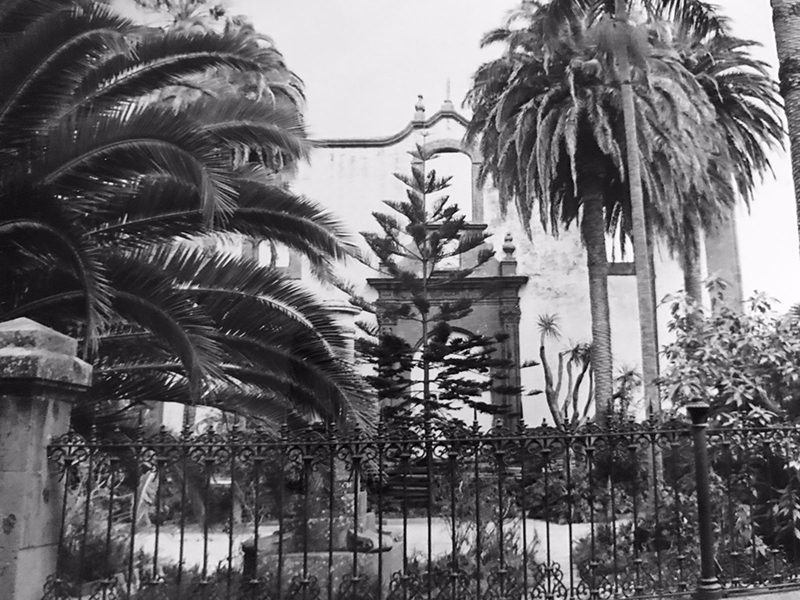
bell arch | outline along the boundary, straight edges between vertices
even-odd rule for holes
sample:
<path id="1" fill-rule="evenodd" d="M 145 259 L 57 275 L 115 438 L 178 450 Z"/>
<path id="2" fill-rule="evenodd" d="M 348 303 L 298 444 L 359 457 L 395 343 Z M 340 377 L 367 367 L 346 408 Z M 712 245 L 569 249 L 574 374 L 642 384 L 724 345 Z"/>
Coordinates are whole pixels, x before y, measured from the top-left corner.
<path id="1" fill-rule="evenodd" d="M 425 151 L 433 155 L 444 154 L 462 154 L 468 157 L 471 163 L 470 172 L 470 208 L 469 221 L 475 223 L 482 223 L 484 219 L 484 205 L 483 190 L 479 183 L 479 178 L 483 160 L 481 153 L 474 145 L 467 144 L 465 139 L 447 138 L 439 138 L 424 142 L 422 146 Z M 415 159 L 415 163 L 420 162 Z"/>

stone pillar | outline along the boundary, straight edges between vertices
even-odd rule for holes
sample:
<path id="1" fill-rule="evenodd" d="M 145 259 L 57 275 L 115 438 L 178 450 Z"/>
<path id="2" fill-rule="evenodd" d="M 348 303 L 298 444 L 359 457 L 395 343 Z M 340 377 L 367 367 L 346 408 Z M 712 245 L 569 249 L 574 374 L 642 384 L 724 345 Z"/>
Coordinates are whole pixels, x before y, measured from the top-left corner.
<path id="1" fill-rule="evenodd" d="M 61 488 L 57 474 L 50 468 L 47 457 L 47 447 L 51 437 L 66 433 L 69 426 L 71 403 L 78 394 L 88 388 L 91 378 L 91 366 L 76 357 L 77 344 L 75 340 L 26 318 L 0 323 L 0 589 L 5 600 L 40 600 L 47 577 L 55 573 L 61 512 Z"/>
<path id="2" fill-rule="evenodd" d="M 480 171 L 482 166 L 481 162 L 473 161 L 471 169 L 472 193 L 472 210 L 471 223 L 484 223 L 484 213 L 483 190 L 482 186 L 480 184 Z"/>
<path id="3" fill-rule="evenodd" d="M 356 316 L 360 314 L 361 310 L 352 305 L 348 302 L 341 300 L 331 300 L 324 301 L 324 304 L 337 321 L 344 331 L 347 338 L 347 343 L 346 347 L 342 348 L 339 353 L 341 358 L 351 365 L 355 364 L 355 347 L 356 327 L 355 320 Z"/>
<path id="4" fill-rule="evenodd" d="M 709 276 L 716 276 L 723 280 L 728 286 L 722 292 L 722 305 L 738 310 L 742 308 L 744 297 L 735 213 L 732 209 L 726 219 L 714 230 L 705 235 L 705 243 L 706 263 Z"/>
<path id="5" fill-rule="evenodd" d="M 518 299 L 512 304 L 499 307 L 500 322 L 504 331 L 508 336 L 503 353 L 504 357 L 512 363 L 508 375 L 508 384 L 514 386 L 520 386 L 521 382 L 520 365 L 520 336 L 519 332 L 521 317 L 521 311 Z M 511 431 L 516 431 L 523 416 L 523 412 L 520 393 L 513 395 L 505 395 L 502 402 L 508 406 L 508 412 L 503 418 L 503 425 Z"/>

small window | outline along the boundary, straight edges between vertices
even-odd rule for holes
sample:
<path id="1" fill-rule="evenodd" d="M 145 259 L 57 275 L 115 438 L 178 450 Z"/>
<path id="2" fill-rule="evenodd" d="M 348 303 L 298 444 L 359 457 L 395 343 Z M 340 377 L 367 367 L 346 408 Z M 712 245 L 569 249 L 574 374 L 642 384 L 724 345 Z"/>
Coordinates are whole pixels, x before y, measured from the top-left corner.
<path id="1" fill-rule="evenodd" d="M 276 268 L 288 268 L 290 259 L 290 250 L 284 246 L 268 241 L 261 241 L 258 246 L 258 261 L 260 265 Z"/>

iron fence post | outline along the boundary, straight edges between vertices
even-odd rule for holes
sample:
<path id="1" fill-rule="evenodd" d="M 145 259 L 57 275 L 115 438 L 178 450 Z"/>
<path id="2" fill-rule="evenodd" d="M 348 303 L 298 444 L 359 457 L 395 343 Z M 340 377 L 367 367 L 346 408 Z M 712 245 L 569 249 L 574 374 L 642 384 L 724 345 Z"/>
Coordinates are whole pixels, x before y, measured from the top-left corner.
<path id="1" fill-rule="evenodd" d="M 701 562 L 701 571 L 698 583 L 696 596 L 698 600 L 715 600 L 722 597 L 722 588 L 717 578 L 714 553 L 710 490 L 710 470 L 707 440 L 707 433 L 709 405 L 703 402 L 694 402 L 686 406 L 692 421 L 693 450 L 695 462 L 695 474 L 697 490 L 698 525 Z"/>

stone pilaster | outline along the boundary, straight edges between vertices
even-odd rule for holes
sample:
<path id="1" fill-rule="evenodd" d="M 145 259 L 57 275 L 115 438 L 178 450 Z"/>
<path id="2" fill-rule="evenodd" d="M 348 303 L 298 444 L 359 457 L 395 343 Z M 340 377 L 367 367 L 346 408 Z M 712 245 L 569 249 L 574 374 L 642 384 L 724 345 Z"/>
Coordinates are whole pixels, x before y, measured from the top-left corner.
<path id="1" fill-rule="evenodd" d="M 735 212 L 731 210 L 727 218 L 720 223 L 716 229 L 708 233 L 705 238 L 705 247 L 707 271 L 710 276 L 715 276 L 723 280 L 728 285 L 722 292 L 722 305 L 738 310 L 741 309 L 744 298 L 742 281 L 741 264 L 739 255 L 738 238 L 736 227 Z"/>
<path id="2" fill-rule="evenodd" d="M 520 334 L 521 308 L 520 310 L 518 299 L 513 305 L 500 307 L 499 314 L 501 325 L 508 338 L 505 343 L 505 358 L 509 360 L 512 366 L 509 370 L 508 384 L 514 386 L 521 386 L 520 363 Z M 504 396 L 504 404 L 509 405 L 509 414 L 504 420 L 504 425 L 514 431 L 523 415 L 520 394 Z"/>
<path id="3" fill-rule="evenodd" d="M 47 457 L 47 446 L 51 438 L 68 431 L 72 401 L 90 385 L 92 367 L 76 357 L 77 344 L 74 340 L 26 318 L 20 318 L 0 324 L 0 589 L 5 600 L 40 600 L 47 577 L 55 573 L 62 491 L 57 475 L 50 467 Z"/>
<path id="4" fill-rule="evenodd" d="M 355 363 L 355 347 L 354 347 L 357 327 L 355 323 L 356 317 L 360 314 L 361 310 L 355 307 L 348 302 L 335 300 L 328 300 L 324 302 L 326 307 L 334 316 L 342 327 L 347 338 L 347 345 L 339 351 L 341 357 L 351 365 Z"/>

